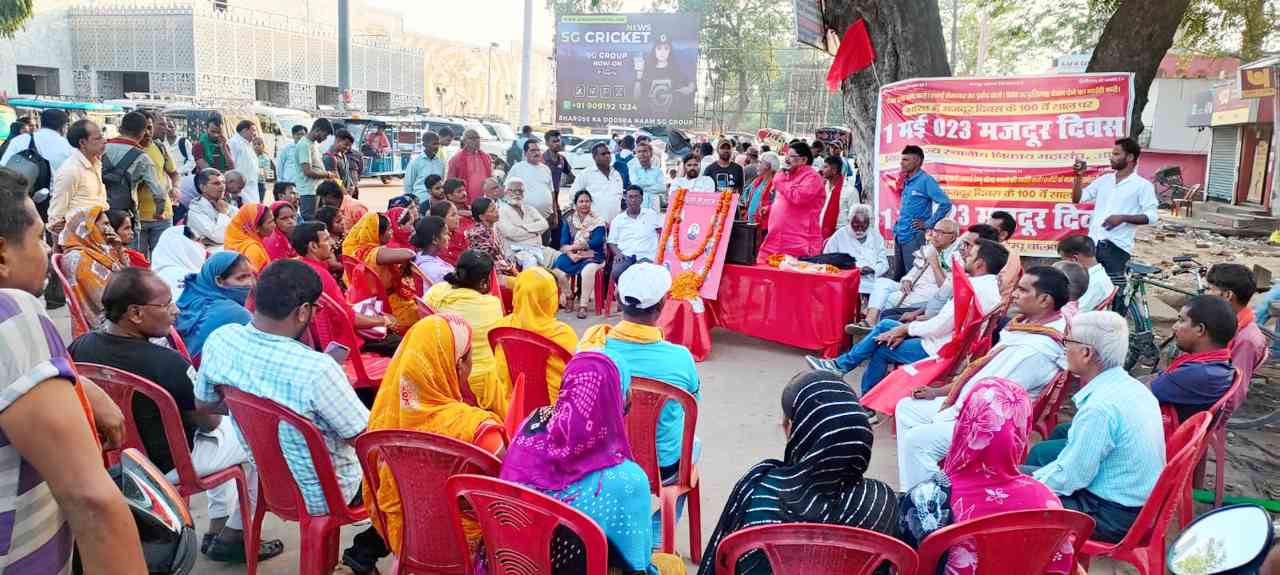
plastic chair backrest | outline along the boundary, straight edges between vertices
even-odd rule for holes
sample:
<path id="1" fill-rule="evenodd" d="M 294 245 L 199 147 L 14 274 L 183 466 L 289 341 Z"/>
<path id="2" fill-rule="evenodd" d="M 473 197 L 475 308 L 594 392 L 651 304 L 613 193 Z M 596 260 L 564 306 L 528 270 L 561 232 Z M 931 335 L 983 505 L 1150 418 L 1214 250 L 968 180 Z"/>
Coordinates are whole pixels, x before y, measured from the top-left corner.
<path id="1" fill-rule="evenodd" d="M 452 475 L 468 473 L 497 476 L 502 465 L 496 457 L 473 445 L 441 435 L 420 431 L 387 429 L 367 432 L 355 438 L 354 445 L 359 455 L 368 489 L 366 500 L 376 497 L 380 487 L 379 465 L 384 463 L 389 469 L 400 497 L 404 520 L 398 556 L 400 573 L 465 573 L 467 547 L 457 547 L 453 532 L 440 528 L 449 521 L 445 481 Z M 372 519 L 379 524 L 385 524 L 385 518 L 375 511 Z"/>
<path id="2" fill-rule="evenodd" d="M 525 400 L 521 410 L 522 417 L 543 406 L 551 405 L 547 381 L 547 362 L 553 357 L 558 357 L 565 365 L 573 358 L 571 353 L 549 338 L 525 329 L 510 327 L 495 327 L 488 332 L 488 341 L 495 354 L 500 350 L 505 355 L 510 381 L 514 382 L 520 374 L 524 374 L 526 387 Z"/>
<path id="3" fill-rule="evenodd" d="M 804 523 L 788 523 L 752 527 L 732 533 L 719 544 L 716 559 L 717 572 L 729 574 L 734 573 L 738 559 L 752 550 L 761 550 L 774 573 L 803 573 L 807 575 L 871 575 L 885 562 L 891 563 L 897 573 L 907 575 L 916 573 L 918 559 L 914 550 L 892 537 L 868 530 L 839 525 Z"/>
<path id="4" fill-rule="evenodd" d="M 433 283 L 417 265 L 410 264 L 406 266 L 412 277 L 414 285 L 414 289 L 417 296 L 425 296 L 426 291 L 433 285 Z"/>
<path id="5" fill-rule="evenodd" d="M 634 460 L 645 472 L 649 479 L 651 494 L 661 493 L 662 482 L 656 444 L 659 419 L 663 407 L 670 401 L 676 401 L 684 409 L 684 425 L 677 485 L 690 485 L 692 481 L 692 450 L 697 419 L 697 401 L 691 394 L 673 385 L 653 379 L 633 376 L 631 386 L 631 406 L 625 418 L 628 439 Z"/>
<path id="6" fill-rule="evenodd" d="M 175 351 L 179 353 L 190 363 L 193 359 L 189 352 L 181 335 L 177 330 L 176 327 L 171 327 L 167 338 Z"/>
<path id="7" fill-rule="evenodd" d="M 966 356 L 970 358 L 981 357 L 987 354 L 993 347 L 995 333 L 999 324 L 999 320 L 1006 316 L 1009 305 L 1009 301 L 1004 301 L 990 312 L 980 317 L 978 321 L 981 327 L 977 329 L 977 334 L 972 344 L 961 349 L 969 349 L 970 353 Z"/>
<path id="8" fill-rule="evenodd" d="M 1159 545 L 1162 549 L 1166 531 L 1180 500 L 1179 495 L 1190 481 L 1195 468 L 1207 447 L 1206 441 L 1212 416 L 1206 411 L 1198 413 L 1181 424 L 1175 432 L 1166 442 L 1166 464 L 1148 498 L 1125 537 L 1114 548 L 1121 549 Z"/>
<path id="9" fill-rule="evenodd" d="M 1093 310 L 1080 310 L 1083 311 L 1102 311 L 1110 309 L 1114 299 L 1120 290 L 1117 286 L 1113 288 L 1106 298 L 1099 303 Z"/>
<path id="10" fill-rule="evenodd" d="M 922 541 L 918 550 L 920 562 L 917 573 L 935 573 L 946 552 L 959 543 L 970 542 L 975 548 L 978 561 L 976 575 L 1044 573 L 1047 566 L 1051 565 L 1066 537 L 1071 537 L 1075 548 L 1080 549 L 1093 531 L 1095 521 L 1086 514 L 1064 509 L 1034 509 L 995 514 L 954 524 L 934 532 Z"/>
<path id="11" fill-rule="evenodd" d="M 388 297 L 378 273 L 360 261 L 350 256 L 342 255 L 341 262 L 348 282 L 347 297 L 350 303 L 354 303 L 375 297 L 386 306 L 388 305 Z M 389 312 L 389 308 L 383 310 Z"/>
<path id="12" fill-rule="evenodd" d="M 1215 402 L 1209 411 L 1212 417 L 1211 432 L 1215 432 L 1225 426 L 1236 406 L 1235 398 L 1240 394 L 1247 383 L 1242 370 L 1237 368 L 1233 370 L 1233 383 L 1225 394 Z"/>
<path id="13" fill-rule="evenodd" d="M 92 325 L 86 317 L 77 292 L 67 279 L 62 267 L 64 254 L 53 254 L 51 258 L 51 264 L 58 279 L 61 284 L 72 320 L 73 338 L 77 337 L 92 330 Z"/>
<path id="14" fill-rule="evenodd" d="M 360 382 L 376 386 L 381 382 L 370 380 L 360 351 L 361 341 L 355 331 L 350 306 L 345 303 L 337 301 L 327 294 L 322 293 L 317 303 L 320 310 L 326 310 L 326 316 L 332 323 L 331 327 L 333 340 L 345 346 L 350 350 L 347 361 L 351 363 Z M 322 341 L 315 321 L 310 326 L 313 339 L 317 342 Z"/>
<path id="15" fill-rule="evenodd" d="M 1071 375 L 1067 370 L 1061 370 L 1058 374 L 1043 390 L 1033 406 L 1032 417 L 1032 430 L 1040 434 L 1041 438 L 1047 438 L 1057 423 L 1057 415 L 1067 395 L 1066 391 Z"/>
<path id="16" fill-rule="evenodd" d="M 171 394 L 161 386 L 143 377 L 109 366 L 91 363 L 76 363 L 76 370 L 79 375 L 93 381 L 110 397 L 123 414 L 125 421 L 125 434 L 124 443 L 108 452 L 111 458 L 124 449 L 135 448 L 146 454 L 146 448 L 137 427 L 134 412 L 136 394 L 141 394 L 155 405 L 159 413 L 170 455 L 178 475 L 179 483 L 193 485 L 198 478 L 191 460 L 191 449 L 186 437 L 180 412 Z"/>
<path id="17" fill-rule="evenodd" d="M 555 529 L 560 526 L 568 528 L 581 539 L 586 554 L 587 575 L 606 575 L 608 568 L 608 543 L 603 531 L 590 517 L 564 503 L 516 484 L 494 478 L 467 474 L 451 476 L 445 483 L 456 541 L 461 550 L 467 547 L 460 523 L 462 515 L 458 499 L 463 497 L 474 511 L 483 535 L 488 572 L 494 575 L 526 575 L 536 573 L 552 573 L 552 543 Z"/>
<path id="18" fill-rule="evenodd" d="M 306 503 L 286 460 L 280 442 L 279 434 L 283 427 L 293 427 L 305 440 L 315 473 L 319 480 L 330 515 L 345 515 L 348 508 L 338 483 L 332 460 L 322 435 L 313 422 L 271 400 L 256 396 L 227 385 L 217 386 L 249 447 L 260 477 L 259 505 L 265 503 L 268 509 L 283 519 L 297 521 L 307 514 Z"/>

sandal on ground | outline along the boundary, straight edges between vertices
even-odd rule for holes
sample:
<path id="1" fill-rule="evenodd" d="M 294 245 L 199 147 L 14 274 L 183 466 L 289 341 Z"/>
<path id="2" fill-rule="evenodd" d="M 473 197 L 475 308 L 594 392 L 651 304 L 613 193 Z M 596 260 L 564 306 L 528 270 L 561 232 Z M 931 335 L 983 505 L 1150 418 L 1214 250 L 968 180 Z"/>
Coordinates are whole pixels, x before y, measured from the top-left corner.
<path id="1" fill-rule="evenodd" d="M 214 538 L 205 553 L 208 558 L 213 561 L 228 563 L 244 563 L 246 560 L 243 542 L 228 543 L 220 538 Z M 283 542 L 278 539 L 261 541 L 259 548 L 258 561 L 266 560 L 282 554 L 284 550 Z"/>
<path id="2" fill-rule="evenodd" d="M 585 319 L 588 317 L 587 308 L 585 307 L 579 307 L 576 316 L 579 319 Z"/>
<path id="3" fill-rule="evenodd" d="M 209 531 L 203 535 L 200 547 L 200 553 L 207 554 L 210 546 L 216 535 L 213 531 Z"/>

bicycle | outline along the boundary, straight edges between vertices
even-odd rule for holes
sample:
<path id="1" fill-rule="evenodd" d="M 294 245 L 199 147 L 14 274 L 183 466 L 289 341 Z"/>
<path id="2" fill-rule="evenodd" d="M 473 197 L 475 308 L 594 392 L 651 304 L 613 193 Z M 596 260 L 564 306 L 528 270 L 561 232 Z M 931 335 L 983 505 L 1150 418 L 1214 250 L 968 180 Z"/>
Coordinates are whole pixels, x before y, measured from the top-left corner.
<path id="1" fill-rule="evenodd" d="M 1191 297 L 1205 293 L 1206 285 L 1205 276 L 1208 268 L 1188 255 L 1172 257 L 1173 262 L 1179 266 L 1171 275 L 1194 274 L 1196 278 L 1196 291 L 1192 291 L 1153 279 L 1149 276 L 1162 272 L 1160 268 L 1132 261 L 1128 264 L 1127 288 L 1125 292 L 1127 317 L 1130 325 L 1129 350 L 1125 364 L 1125 370 L 1134 375 L 1139 375 L 1135 370 L 1139 368 L 1146 368 L 1144 375 L 1157 373 L 1162 359 L 1172 357 L 1177 349 L 1170 349 L 1173 343 L 1173 335 L 1168 336 L 1157 344 L 1147 300 L 1147 285 L 1152 286 Z"/>

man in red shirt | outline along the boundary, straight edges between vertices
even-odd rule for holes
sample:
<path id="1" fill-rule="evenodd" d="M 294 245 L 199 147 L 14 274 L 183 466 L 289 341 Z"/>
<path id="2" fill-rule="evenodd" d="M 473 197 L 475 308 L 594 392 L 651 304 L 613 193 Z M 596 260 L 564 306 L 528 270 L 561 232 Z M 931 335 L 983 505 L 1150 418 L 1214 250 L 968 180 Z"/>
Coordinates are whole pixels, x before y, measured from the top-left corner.
<path id="1" fill-rule="evenodd" d="M 447 178 L 458 178 L 465 183 L 468 198 L 467 203 L 483 195 L 483 181 L 492 175 L 492 161 L 488 154 L 480 149 L 480 136 L 474 129 L 467 129 L 464 133 L 462 141 L 462 149 L 449 160 Z"/>
<path id="2" fill-rule="evenodd" d="M 1206 293 L 1219 296 L 1227 301 L 1236 313 L 1237 328 L 1229 346 L 1232 366 L 1239 370 L 1244 379 L 1243 387 L 1233 401 L 1234 407 L 1244 402 L 1250 381 L 1254 373 L 1260 366 L 1267 349 L 1267 342 L 1256 322 L 1254 312 L 1248 305 L 1257 288 L 1255 277 L 1249 268 L 1240 264 L 1224 263 L 1211 266 L 1206 277 L 1207 285 Z"/>
<path id="3" fill-rule="evenodd" d="M 333 256 L 331 237 L 324 224 L 312 221 L 298 224 L 290 237 L 290 243 L 297 252 L 301 261 L 314 269 L 320 277 L 324 293 L 339 302 L 347 302 L 343 291 L 329 271 L 328 262 Z M 356 331 L 389 326 L 393 320 L 392 316 L 368 316 L 352 311 L 352 318 Z M 323 347 L 335 338 L 333 322 L 334 318 L 328 317 L 327 310 L 318 314 L 314 320 L 321 339 L 317 344 Z"/>

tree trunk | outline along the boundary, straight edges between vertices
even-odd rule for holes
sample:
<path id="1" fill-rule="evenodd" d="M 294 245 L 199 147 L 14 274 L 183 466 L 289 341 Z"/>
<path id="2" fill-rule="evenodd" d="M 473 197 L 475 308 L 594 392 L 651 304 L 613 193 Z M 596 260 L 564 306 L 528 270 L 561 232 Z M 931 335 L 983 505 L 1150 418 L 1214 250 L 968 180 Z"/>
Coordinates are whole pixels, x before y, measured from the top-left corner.
<path id="1" fill-rule="evenodd" d="M 951 75 L 937 0 L 828 0 L 825 5 L 824 24 L 842 36 L 851 24 L 859 18 L 865 19 L 875 54 L 875 61 L 872 67 L 852 75 L 843 82 L 841 88 L 845 102 L 846 118 L 853 133 L 852 151 L 856 154 L 859 168 L 869 175 L 874 161 L 878 92 L 881 85 L 916 77 L 943 77 Z M 877 185 L 864 177 L 864 185 Z"/>
<path id="2" fill-rule="evenodd" d="M 1175 34 L 1192 0 L 1121 0 L 1116 10 L 1107 23 L 1098 41 L 1087 69 L 1088 72 L 1134 72 L 1134 102 L 1130 136 L 1136 137 L 1145 129 L 1140 117 L 1148 100 L 1148 93 L 1162 59 L 1172 45 Z"/>

